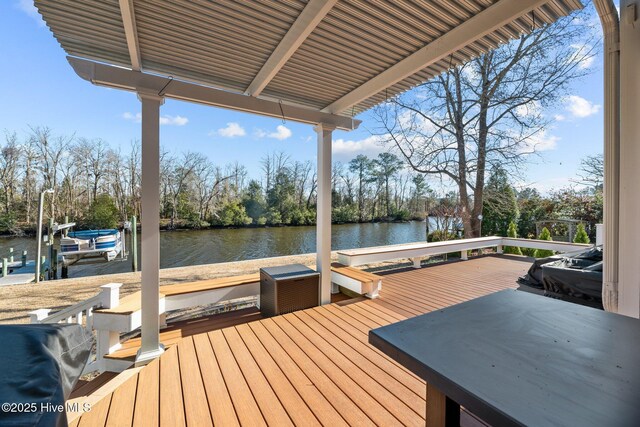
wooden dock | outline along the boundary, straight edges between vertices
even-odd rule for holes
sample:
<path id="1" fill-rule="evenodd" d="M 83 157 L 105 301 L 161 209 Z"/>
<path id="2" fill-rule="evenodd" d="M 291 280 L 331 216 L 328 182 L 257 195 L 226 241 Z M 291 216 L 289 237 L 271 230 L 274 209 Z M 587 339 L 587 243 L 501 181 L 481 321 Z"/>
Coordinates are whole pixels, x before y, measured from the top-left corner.
<path id="1" fill-rule="evenodd" d="M 260 319 L 248 316 L 249 323 L 241 323 L 219 329 L 220 322 L 212 319 L 209 331 L 205 322 L 198 325 L 199 333 L 182 336 L 158 359 L 131 375 L 116 388 L 97 401 L 90 412 L 83 414 L 69 414 L 72 426 L 95 426 L 118 425 L 128 426 L 287 425 L 416 425 L 425 425 L 425 383 L 368 344 L 368 330 L 413 316 L 439 309 L 503 289 L 516 287 L 516 279 L 531 266 L 527 259 L 504 256 L 488 256 L 461 262 L 455 262 L 385 274 L 380 298 L 348 300 L 272 318 Z M 464 412 L 464 425 L 478 425 L 478 420 Z"/>

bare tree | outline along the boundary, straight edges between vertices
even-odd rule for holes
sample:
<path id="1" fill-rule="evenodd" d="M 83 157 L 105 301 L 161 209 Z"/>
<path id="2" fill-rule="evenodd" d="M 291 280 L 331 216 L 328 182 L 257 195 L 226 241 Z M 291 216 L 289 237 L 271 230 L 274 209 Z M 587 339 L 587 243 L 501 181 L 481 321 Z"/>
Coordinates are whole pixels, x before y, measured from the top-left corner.
<path id="1" fill-rule="evenodd" d="M 32 133 L 32 140 L 35 146 L 38 156 L 35 166 L 41 173 L 43 188 L 54 189 L 58 189 L 58 184 L 61 162 L 64 156 L 68 154 L 68 148 L 73 141 L 75 137 L 74 135 L 53 137 L 52 132 L 48 127 L 36 127 L 31 129 Z M 50 198 L 50 217 L 55 219 L 58 195 L 55 191 Z"/>
<path id="2" fill-rule="evenodd" d="M 596 154 L 598 155 L 587 156 L 581 160 L 577 179 L 573 181 L 577 183 L 598 189 L 603 189 L 604 179 L 604 159 L 602 154 Z"/>
<path id="3" fill-rule="evenodd" d="M 0 148 L 0 184 L 3 190 L 2 196 L 4 204 L 4 208 L 5 214 L 9 215 L 12 211 L 15 197 L 15 191 L 20 170 L 21 148 L 18 143 L 18 139 L 15 132 L 10 134 L 8 132 L 5 136 L 6 144 Z"/>
<path id="4" fill-rule="evenodd" d="M 590 71 L 586 65 L 594 55 L 594 37 L 586 25 L 584 13 L 564 18 L 552 25 L 542 27 L 469 62 L 452 68 L 407 94 L 390 100 L 374 110 L 379 126 L 377 132 L 398 149 L 410 166 L 416 171 L 443 179 L 458 188 L 461 206 L 460 214 L 463 221 L 466 237 L 479 236 L 485 183 L 485 175 L 492 165 L 500 165 L 504 168 L 513 168 L 519 165 L 543 143 L 551 119 L 542 113 L 544 108 L 560 102 L 573 82 Z"/>

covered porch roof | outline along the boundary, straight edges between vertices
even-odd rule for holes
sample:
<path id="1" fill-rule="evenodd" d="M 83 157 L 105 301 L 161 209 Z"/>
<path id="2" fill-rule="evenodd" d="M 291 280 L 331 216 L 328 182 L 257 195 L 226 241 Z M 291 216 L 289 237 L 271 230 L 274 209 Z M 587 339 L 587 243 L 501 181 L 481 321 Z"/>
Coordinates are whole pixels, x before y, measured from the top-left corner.
<path id="1" fill-rule="evenodd" d="M 214 1 L 197 0 L 188 2 L 125 0 L 37 0 L 36 5 L 54 36 L 69 56 L 206 86 L 234 94 L 285 104 L 282 115 L 287 115 L 288 105 L 318 112 L 352 117 L 451 68 L 537 27 L 550 23 L 582 7 L 580 0 L 473 0 L 428 2 L 422 1 L 298 0 Z M 88 68 L 71 59 L 72 65 L 81 76 L 97 83 L 125 87 L 122 83 L 100 80 L 86 73 Z M 166 88 L 165 96 L 199 101 L 173 92 L 171 82 Z M 229 97 L 225 106 L 231 108 L 242 102 L 240 97 Z M 160 89 L 169 82 L 157 80 Z M 289 119 L 297 120 L 292 112 Z"/>

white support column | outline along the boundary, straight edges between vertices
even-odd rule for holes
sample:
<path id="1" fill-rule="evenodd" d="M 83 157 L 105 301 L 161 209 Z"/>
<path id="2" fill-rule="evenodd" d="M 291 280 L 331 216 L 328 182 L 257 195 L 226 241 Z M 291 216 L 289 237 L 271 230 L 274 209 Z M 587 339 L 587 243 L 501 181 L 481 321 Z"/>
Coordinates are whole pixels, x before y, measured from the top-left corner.
<path id="1" fill-rule="evenodd" d="M 640 123 L 637 116 L 640 109 L 640 80 L 637 75 L 640 68 L 640 0 L 621 0 L 620 5 L 620 187 L 619 232 L 618 313 L 638 318 L 640 314 L 640 264 L 638 260 L 637 244 L 640 239 L 640 229 L 637 222 L 640 217 L 640 194 L 637 186 L 640 181 Z M 605 240 L 610 228 L 606 227 Z"/>
<path id="2" fill-rule="evenodd" d="M 160 258 L 159 210 L 160 198 L 160 163 L 159 130 L 160 107 L 163 103 L 163 98 L 155 93 L 138 91 L 138 96 L 142 105 L 142 183 L 141 200 L 142 212 L 141 279 L 141 307 L 142 311 L 141 326 L 141 346 L 136 358 L 136 365 L 142 365 L 152 360 L 162 354 L 164 349 L 159 340 L 160 319 L 159 314 L 159 280 Z"/>
<path id="3" fill-rule="evenodd" d="M 317 134 L 317 222 L 316 226 L 317 240 L 317 252 L 316 267 L 320 274 L 320 300 L 321 304 L 327 304 L 331 302 L 331 290 L 332 286 L 331 279 L 331 184 L 332 162 L 331 158 L 332 152 L 332 132 L 336 127 L 321 123 L 313 127 Z"/>

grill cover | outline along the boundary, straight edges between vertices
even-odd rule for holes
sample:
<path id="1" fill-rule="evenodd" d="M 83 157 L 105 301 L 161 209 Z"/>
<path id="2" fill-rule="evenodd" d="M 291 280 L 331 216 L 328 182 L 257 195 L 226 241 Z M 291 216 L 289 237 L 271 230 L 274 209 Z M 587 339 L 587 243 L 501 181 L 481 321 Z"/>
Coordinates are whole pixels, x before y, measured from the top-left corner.
<path id="1" fill-rule="evenodd" d="M 13 412 L 4 410 L 0 411 L 0 426 L 67 426 L 66 410 L 59 411 L 52 408 L 63 405 L 77 382 L 89 358 L 92 342 L 92 338 L 81 325 L 35 324 L 33 325 L 0 325 L 0 403 L 16 404 L 22 406 L 22 410 Z"/>

